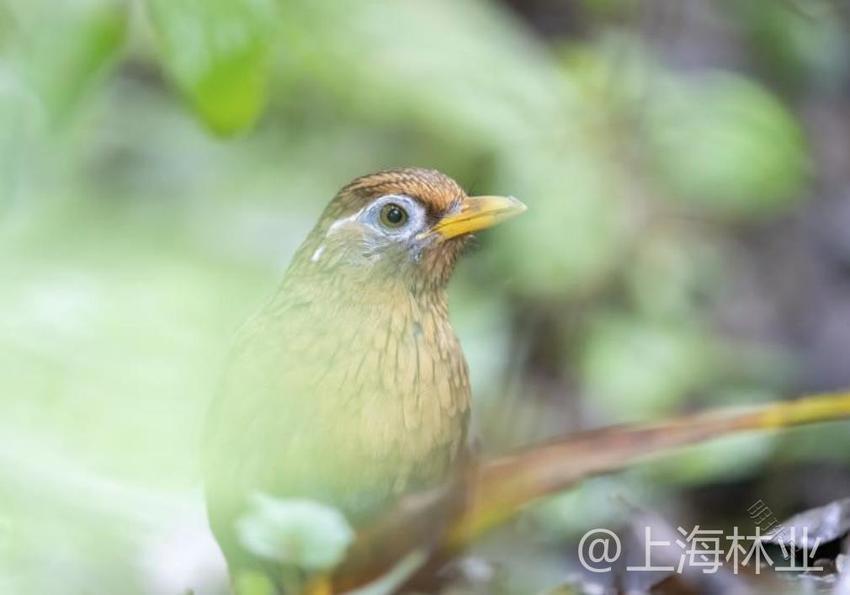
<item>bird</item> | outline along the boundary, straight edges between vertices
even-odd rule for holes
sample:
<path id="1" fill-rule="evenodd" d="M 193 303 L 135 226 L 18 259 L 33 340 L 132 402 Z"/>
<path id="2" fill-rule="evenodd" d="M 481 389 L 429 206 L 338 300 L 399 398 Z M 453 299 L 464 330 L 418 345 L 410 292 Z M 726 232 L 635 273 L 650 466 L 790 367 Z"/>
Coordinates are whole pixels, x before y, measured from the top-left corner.
<path id="1" fill-rule="evenodd" d="M 210 406 L 204 433 L 205 494 L 209 523 L 233 574 L 244 568 L 266 568 L 240 542 L 235 527 L 253 495 L 263 494 L 280 499 L 305 499 L 338 509 L 355 530 L 367 527 L 403 497 L 448 483 L 468 454 L 471 389 L 467 362 L 449 319 L 446 288 L 471 235 L 526 211 L 525 205 L 511 196 L 470 196 L 450 177 L 433 169 L 407 168 L 382 171 L 357 178 L 338 191 L 293 257 L 274 296 L 237 332 L 220 386 Z"/>

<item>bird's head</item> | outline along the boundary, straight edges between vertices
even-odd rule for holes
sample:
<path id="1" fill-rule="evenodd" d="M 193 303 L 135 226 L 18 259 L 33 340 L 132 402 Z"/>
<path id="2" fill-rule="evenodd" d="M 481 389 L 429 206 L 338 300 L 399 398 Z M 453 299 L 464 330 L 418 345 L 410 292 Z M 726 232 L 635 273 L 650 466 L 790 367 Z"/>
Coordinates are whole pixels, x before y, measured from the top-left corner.
<path id="1" fill-rule="evenodd" d="M 524 211 L 526 207 L 515 198 L 496 196 L 468 196 L 454 180 L 435 170 L 413 168 L 384 171 L 358 178 L 342 188 L 326 209 L 297 256 L 294 265 L 306 272 L 341 274 L 348 272 L 374 281 L 382 278 L 405 281 L 414 290 L 445 286 L 464 244 L 471 233 L 487 228 Z"/>

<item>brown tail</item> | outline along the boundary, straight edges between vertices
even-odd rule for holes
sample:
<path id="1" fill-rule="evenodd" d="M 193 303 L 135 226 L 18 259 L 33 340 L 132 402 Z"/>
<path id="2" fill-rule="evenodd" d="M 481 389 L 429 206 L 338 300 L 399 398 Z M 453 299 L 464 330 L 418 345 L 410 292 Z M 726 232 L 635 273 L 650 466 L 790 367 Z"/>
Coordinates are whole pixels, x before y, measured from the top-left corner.
<path id="1" fill-rule="evenodd" d="M 726 410 L 686 416 L 650 425 L 613 427 L 569 436 L 471 467 L 457 483 L 456 488 L 408 498 L 371 529 L 362 534 L 351 558 L 338 572 L 334 584 L 345 590 L 372 580 L 406 554 L 418 548 L 427 548 L 441 558 L 456 552 L 488 530 L 510 519 L 524 506 L 538 499 L 565 489 L 591 476 L 623 469 L 674 448 L 703 442 L 714 438 L 749 431 L 761 431 L 850 418 L 850 392 L 814 396 L 745 410 Z"/>

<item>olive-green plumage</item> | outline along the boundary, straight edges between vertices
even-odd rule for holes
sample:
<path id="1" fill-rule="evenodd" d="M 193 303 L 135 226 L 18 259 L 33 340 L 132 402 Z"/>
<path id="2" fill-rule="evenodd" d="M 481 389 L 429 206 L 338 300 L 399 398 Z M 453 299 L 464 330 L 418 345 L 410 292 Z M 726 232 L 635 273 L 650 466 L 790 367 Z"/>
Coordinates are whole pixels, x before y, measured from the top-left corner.
<path id="1" fill-rule="evenodd" d="M 234 524 L 252 494 L 263 493 L 278 498 L 308 498 L 339 508 L 356 529 L 367 524 L 404 494 L 445 482 L 465 448 L 469 411 L 470 391 L 466 363 L 448 318 L 445 288 L 469 231 L 491 225 L 506 214 L 480 208 L 454 181 L 433 170 L 410 169 L 383 172 L 357 179 L 339 192 L 296 254 L 275 297 L 240 331 L 219 393 L 210 410 L 205 443 L 206 494 L 211 525 L 232 568 L 249 560 L 235 538 Z"/>

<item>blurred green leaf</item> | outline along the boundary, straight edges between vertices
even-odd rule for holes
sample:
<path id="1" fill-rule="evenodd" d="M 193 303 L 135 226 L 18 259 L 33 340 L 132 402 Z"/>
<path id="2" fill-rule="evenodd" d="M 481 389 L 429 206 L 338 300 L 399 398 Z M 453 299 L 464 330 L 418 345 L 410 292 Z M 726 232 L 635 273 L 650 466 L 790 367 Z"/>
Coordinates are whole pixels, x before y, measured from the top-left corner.
<path id="1" fill-rule="evenodd" d="M 261 572 L 254 570 L 247 570 L 237 573 L 234 579 L 236 593 L 247 595 L 275 595 L 277 590 L 269 577 Z"/>
<path id="2" fill-rule="evenodd" d="M 627 522 L 635 506 L 650 506 L 653 501 L 657 502 L 661 495 L 657 489 L 635 473 L 625 472 L 617 475 L 596 477 L 582 482 L 571 489 L 548 498 L 530 507 L 520 518 L 532 527 L 536 538 L 552 542 L 562 541 L 565 537 L 578 538 L 587 530 L 594 527 L 615 527 Z"/>
<path id="3" fill-rule="evenodd" d="M 8 43 L 14 35 L 15 22 L 16 20 L 8 2 L 0 3 L 0 50 L 5 50 Z"/>
<path id="4" fill-rule="evenodd" d="M 237 521 L 236 528 L 240 541 L 250 552 L 266 560 L 293 565 L 303 570 L 312 571 L 330 570 L 341 561 L 354 536 L 353 530 L 341 512 L 334 508 L 309 500 L 277 499 L 261 494 L 253 496 L 251 509 Z"/>
<path id="5" fill-rule="evenodd" d="M 769 71 L 772 77 L 780 81 L 791 92 L 811 93 L 814 87 L 820 89 L 838 89 L 843 82 L 850 66 L 847 58 L 850 47 L 846 25 L 837 2 L 829 0 L 743 2 L 731 3 L 752 40 L 753 53 Z"/>
<path id="6" fill-rule="evenodd" d="M 697 485 L 719 480 L 731 482 L 738 478 L 745 477 L 763 464 L 773 453 L 778 442 L 777 435 L 758 433 L 727 438 L 687 448 L 650 465 L 648 472 L 652 475 L 665 475 L 670 482 Z"/>
<path id="7" fill-rule="evenodd" d="M 729 74 L 714 73 L 694 80 L 669 79 L 654 93 L 649 107 L 646 130 L 653 161 L 660 177 L 679 198 L 717 213 L 732 216 L 760 216 L 772 214 L 799 199 L 808 167 L 807 151 L 799 124 L 774 96 L 754 82 Z"/>
<path id="8" fill-rule="evenodd" d="M 269 55 L 279 16 L 275 0 L 147 0 L 163 58 L 168 70 L 197 113 L 212 130 L 220 134 L 231 134 L 252 126 L 266 104 Z"/>
<path id="9" fill-rule="evenodd" d="M 0 207 L 4 207 L 13 195 L 23 166 L 24 147 L 26 143 L 29 121 L 33 111 L 32 98 L 28 96 L 27 89 L 17 74 L 5 68 L 0 61 Z"/>
<path id="10" fill-rule="evenodd" d="M 517 291 L 529 295 L 555 296 L 564 292 L 577 293 L 592 287 L 608 274 L 622 253 L 627 235 L 629 210 L 616 179 L 612 179 L 611 170 L 601 159 L 599 149 L 583 134 L 572 134 L 575 143 L 566 143 L 562 146 L 548 146 L 542 142 L 519 147 L 500 165 L 494 186 L 518 197 L 530 207 L 522 217 L 493 231 L 494 240 L 486 256 L 494 260 L 494 269 L 511 279 Z"/>
<path id="11" fill-rule="evenodd" d="M 471 149 L 491 151 L 498 146 L 516 151 L 516 142 L 539 133 L 547 134 L 569 123 L 564 107 L 571 95 L 569 85 L 559 74 L 554 60 L 517 22 L 497 5 L 480 0 L 373 0 L 369 2 L 317 0 L 282 3 L 287 29 L 287 42 L 296 47 L 300 62 L 287 65 L 326 86 L 345 108 L 385 122 L 415 124 Z"/>
<path id="12" fill-rule="evenodd" d="M 80 103 L 82 98 L 115 57 L 125 40 L 127 25 L 127 5 L 119 0 L 87 0 L 78 2 L 45 3 L 40 1 L 29 4 L 17 2 L 11 6 L 18 24 L 14 32 L 15 48 L 19 53 L 25 75 L 40 96 L 50 121 L 55 124 L 63 123 Z"/>
<path id="13" fill-rule="evenodd" d="M 647 419 L 672 411 L 685 395 L 701 385 L 715 366 L 708 340 L 699 330 L 680 324 L 665 324 L 618 316 L 599 319 L 592 327 L 582 354 L 581 368 L 585 385 L 592 395 L 592 403 L 601 409 L 612 419 L 619 421 Z"/>
<path id="14" fill-rule="evenodd" d="M 706 300 L 718 293 L 725 282 L 723 252 L 716 238 L 700 235 L 698 230 L 688 228 L 684 230 L 668 229 L 659 229 L 639 244 L 625 273 L 625 278 L 630 296 L 636 308 L 646 317 L 670 321 L 679 320 L 689 321 L 699 317 L 700 309 L 704 308 Z"/>

